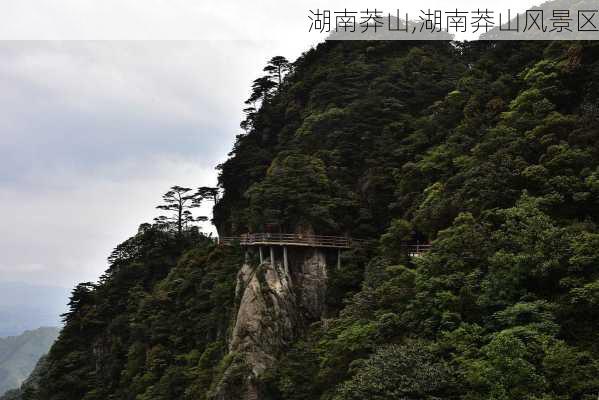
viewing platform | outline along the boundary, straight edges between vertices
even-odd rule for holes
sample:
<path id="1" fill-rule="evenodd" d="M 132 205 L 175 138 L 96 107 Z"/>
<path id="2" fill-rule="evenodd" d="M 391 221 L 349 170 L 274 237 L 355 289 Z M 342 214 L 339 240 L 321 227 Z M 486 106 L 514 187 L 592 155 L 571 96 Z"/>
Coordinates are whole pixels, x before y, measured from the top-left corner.
<path id="1" fill-rule="evenodd" d="M 264 263 L 265 259 L 263 252 L 263 247 L 270 247 L 270 261 L 273 266 L 275 262 L 275 247 L 282 247 L 283 251 L 283 262 L 286 268 L 288 265 L 288 252 L 287 247 L 303 247 L 320 248 L 337 249 L 337 267 L 340 268 L 341 264 L 341 251 L 353 248 L 357 246 L 366 244 L 372 241 L 366 240 L 355 239 L 348 237 L 336 236 L 312 235 L 277 233 L 251 233 L 233 237 L 219 237 L 218 244 L 222 246 L 230 246 L 238 244 L 242 246 L 246 246 L 246 259 L 247 257 L 247 247 L 257 247 L 259 252 L 260 263 Z M 419 257 L 431 249 L 431 244 L 407 244 L 400 245 L 405 248 L 409 257 Z"/>
<path id="2" fill-rule="evenodd" d="M 433 246 L 429 244 L 407 244 L 403 246 L 403 247 L 407 249 L 408 256 L 413 257 L 419 257 L 430 250 Z"/>
<path id="3" fill-rule="evenodd" d="M 270 247 L 270 261 L 271 265 L 275 265 L 275 248 L 282 248 L 283 252 L 283 264 L 287 269 L 288 265 L 288 247 L 324 248 L 337 250 L 337 267 L 341 268 L 341 251 L 346 250 L 367 242 L 364 240 L 358 240 L 347 237 L 339 236 L 310 235 L 300 234 L 271 233 L 251 233 L 242 235 L 235 237 L 223 237 L 218 239 L 218 244 L 225 246 L 238 244 L 242 246 L 246 246 L 246 260 L 247 258 L 247 247 L 257 247 L 259 252 L 260 262 L 261 264 L 266 261 L 263 253 L 263 247 Z"/>
<path id="4" fill-rule="evenodd" d="M 219 238 L 219 244 L 224 245 L 231 245 L 238 243 L 243 246 L 291 246 L 314 247 L 328 248 L 349 249 L 358 245 L 367 242 L 364 240 L 360 240 L 339 236 L 308 235 L 296 234 L 271 233 L 254 233 L 250 234 L 246 234 L 236 237 L 227 237 Z"/>

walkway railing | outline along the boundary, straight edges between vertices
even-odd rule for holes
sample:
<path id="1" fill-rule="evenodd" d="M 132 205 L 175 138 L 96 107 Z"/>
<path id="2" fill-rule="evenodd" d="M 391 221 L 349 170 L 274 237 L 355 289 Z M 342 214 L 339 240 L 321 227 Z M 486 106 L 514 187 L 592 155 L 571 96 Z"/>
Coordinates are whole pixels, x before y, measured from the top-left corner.
<path id="1" fill-rule="evenodd" d="M 346 237 L 336 236 L 311 235 L 276 233 L 253 233 L 251 234 L 246 234 L 236 237 L 227 237 L 219 238 L 219 244 L 224 245 L 231 245 L 235 243 L 248 246 L 261 245 L 284 245 L 295 246 L 318 247 L 341 248 L 350 248 L 366 241 Z"/>
<path id="2" fill-rule="evenodd" d="M 338 236 L 310 235 L 277 233 L 253 233 L 249 234 L 244 234 L 234 237 L 223 237 L 219 238 L 219 245 L 233 245 L 237 243 L 244 246 L 267 246 L 271 245 L 290 246 L 321 247 L 347 249 L 366 243 L 370 241 Z M 406 249 L 409 256 L 414 257 L 419 257 L 431 249 L 431 244 L 404 244 L 401 246 Z"/>
<path id="3" fill-rule="evenodd" d="M 415 245 L 405 245 L 407 252 L 410 257 L 418 257 L 422 255 L 430 250 L 432 246 L 429 244 L 417 244 Z"/>

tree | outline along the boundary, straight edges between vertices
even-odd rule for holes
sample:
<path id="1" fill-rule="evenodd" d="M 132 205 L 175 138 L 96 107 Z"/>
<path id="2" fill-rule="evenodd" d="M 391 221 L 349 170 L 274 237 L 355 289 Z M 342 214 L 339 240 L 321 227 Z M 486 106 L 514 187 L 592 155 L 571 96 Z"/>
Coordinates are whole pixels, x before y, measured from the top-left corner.
<path id="1" fill-rule="evenodd" d="M 163 195 L 164 204 L 158 206 L 155 208 L 171 212 L 171 216 L 160 216 L 154 219 L 158 224 L 162 224 L 168 226 L 174 224 L 177 228 L 177 234 L 181 235 L 184 227 L 187 227 L 190 222 L 205 220 L 205 216 L 198 219 L 194 218 L 190 210 L 190 209 L 199 207 L 201 203 L 201 199 L 198 198 L 198 193 L 190 193 L 193 189 L 174 185 L 168 192 Z"/>
<path id="2" fill-rule="evenodd" d="M 398 259 L 407 254 L 407 248 L 402 246 L 411 239 L 412 227 L 409 221 L 401 219 L 394 219 L 391 223 L 385 234 L 382 235 L 380 239 L 381 248 L 386 256 Z"/>
<path id="3" fill-rule="evenodd" d="M 259 101 L 263 101 L 261 102 L 264 103 L 269 99 L 273 89 L 276 87 L 276 83 L 272 81 L 270 76 L 264 76 L 257 79 L 253 81 L 252 88 L 252 92 L 249 99 L 244 103 L 248 104 L 254 104 Z"/>
<path id="4" fill-rule="evenodd" d="M 246 114 L 246 118 L 240 123 L 240 127 L 247 133 L 249 133 L 253 127 L 256 116 L 256 108 L 252 106 L 253 107 L 247 107 L 242 111 Z"/>
<path id="5" fill-rule="evenodd" d="M 341 385 L 334 400 L 354 400 L 363 399 L 384 400 L 401 399 L 410 400 L 414 399 L 431 400 L 450 397 L 452 380 L 452 371 L 443 361 L 438 359 L 430 350 L 425 343 L 416 341 L 402 346 L 393 344 L 379 349 L 374 355 L 359 366 L 355 376 Z"/>
<path id="6" fill-rule="evenodd" d="M 271 96 L 273 89 L 280 87 L 285 74 L 291 71 L 291 63 L 285 57 L 279 56 L 274 56 L 268 63 L 264 70 L 268 74 L 253 81 L 252 88 L 252 92 L 249 99 L 244 103 L 251 106 L 243 110 L 247 117 L 240 123 L 240 127 L 248 134 L 253 128 L 257 113 L 257 108 L 256 103 L 260 101 L 264 104 Z"/>
<path id="7" fill-rule="evenodd" d="M 294 229 L 300 225 L 309 225 L 318 230 L 335 229 L 335 221 L 332 214 L 335 204 L 334 189 L 327 174 L 325 165 L 319 158 L 300 154 L 289 154 L 273 161 L 264 180 L 251 186 L 246 193 L 250 203 L 250 210 L 252 222 L 255 227 L 261 227 L 268 223 L 276 223 L 287 229 Z"/>
<path id="8" fill-rule="evenodd" d="M 197 200 L 201 201 L 202 200 L 210 200 L 214 202 L 215 205 L 218 202 L 220 189 L 217 187 L 212 187 L 202 186 L 204 187 L 199 187 L 196 194 L 197 194 Z"/>
<path id="9" fill-rule="evenodd" d="M 548 388 L 548 382 L 531 359 L 542 356 L 530 343 L 526 343 L 511 330 L 505 330 L 496 334 L 490 342 L 481 349 L 482 356 L 467 366 L 466 378 L 479 394 L 468 393 L 468 398 L 477 399 L 531 399 L 548 398 L 546 392 Z M 528 332 L 527 341 L 534 342 L 542 339 L 533 332 Z"/>
<path id="10" fill-rule="evenodd" d="M 281 85 L 284 74 L 291 71 L 291 64 L 285 57 L 281 56 L 275 56 L 269 61 L 267 65 L 264 69 L 264 71 L 269 73 L 273 77 L 277 78 L 279 88 Z"/>

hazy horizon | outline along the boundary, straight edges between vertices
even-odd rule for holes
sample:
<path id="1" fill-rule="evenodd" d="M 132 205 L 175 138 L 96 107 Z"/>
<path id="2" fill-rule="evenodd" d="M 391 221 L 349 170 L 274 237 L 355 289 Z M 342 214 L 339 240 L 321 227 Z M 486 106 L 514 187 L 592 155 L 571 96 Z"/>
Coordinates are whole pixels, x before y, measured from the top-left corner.
<path id="1" fill-rule="evenodd" d="M 28 330 L 34 330 L 40 327 L 61 327 L 62 323 L 60 315 L 67 311 L 68 298 L 72 288 L 46 285 L 37 285 L 20 282 L 0 282 L 0 337 L 17 336 Z M 35 299 L 43 299 L 43 301 L 35 301 Z"/>

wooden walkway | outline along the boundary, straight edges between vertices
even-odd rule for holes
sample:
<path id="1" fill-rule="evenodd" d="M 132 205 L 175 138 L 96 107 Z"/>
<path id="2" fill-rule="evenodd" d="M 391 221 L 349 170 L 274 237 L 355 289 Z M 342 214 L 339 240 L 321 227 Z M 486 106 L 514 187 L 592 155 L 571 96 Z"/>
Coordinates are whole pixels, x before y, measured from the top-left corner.
<path id="1" fill-rule="evenodd" d="M 253 233 L 251 234 L 244 234 L 234 237 L 223 237 L 218 239 L 219 245 L 229 246 L 237 244 L 243 246 L 283 246 L 286 250 L 286 246 L 313 247 L 321 248 L 350 249 L 357 246 L 366 244 L 373 241 L 356 239 L 347 237 L 335 236 L 311 235 L 276 233 Z M 431 244 L 411 244 L 405 243 L 401 245 L 410 257 L 420 257 L 431 249 Z"/>
<path id="2" fill-rule="evenodd" d="M 310 235 L 275 233 L 253 233 L 251 234 L 246 234 L 236 237 L 225 237 L 219 238 L 219 244 L 224 245 L 232 245 L 236 243 L 245 246 L 269 246 L 273 245 L 280 246 L 294 246 L 313 247 L 349 249 L 367 241 L 354 239 L 346 237 L 336 236 Z"/>
<path id="3" fill-rule="evenodd" d="M 407 249 L 408 256 L 413 257 L 419 257 L 430 250 L 432 246 L 429 244 L 425 244 L 407 245 L 407 244 L 403 246 Z"/>

